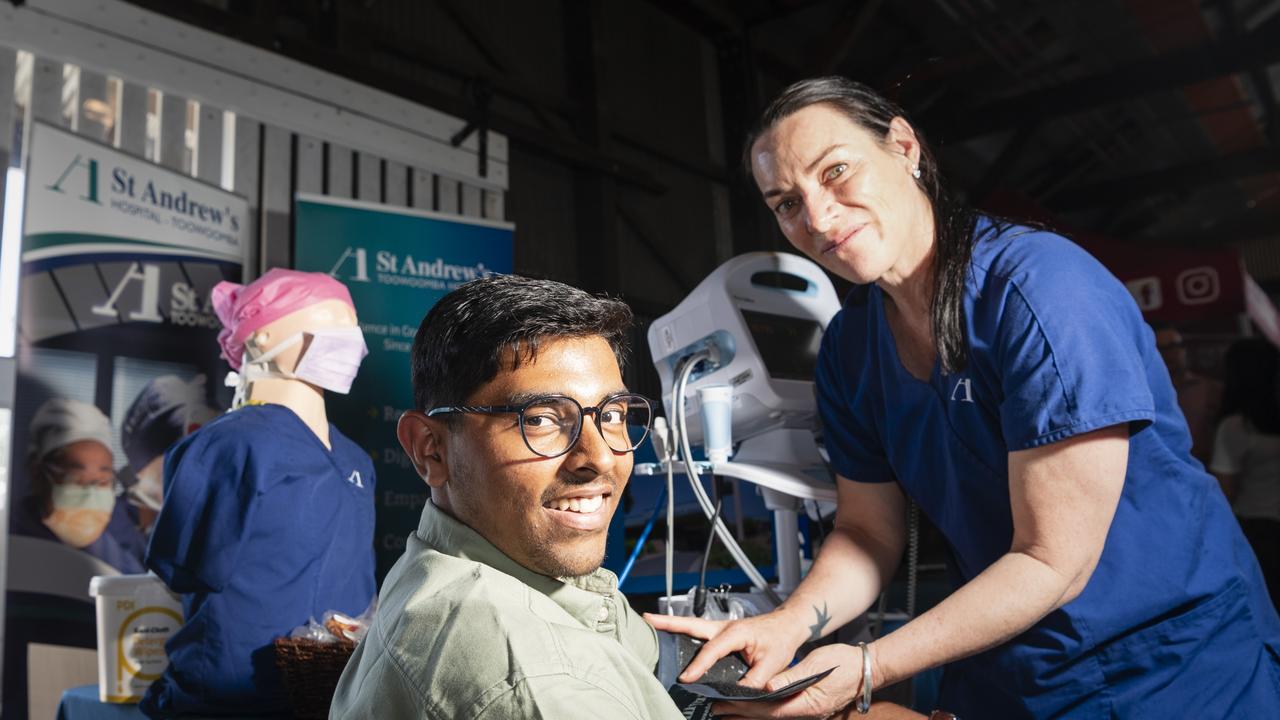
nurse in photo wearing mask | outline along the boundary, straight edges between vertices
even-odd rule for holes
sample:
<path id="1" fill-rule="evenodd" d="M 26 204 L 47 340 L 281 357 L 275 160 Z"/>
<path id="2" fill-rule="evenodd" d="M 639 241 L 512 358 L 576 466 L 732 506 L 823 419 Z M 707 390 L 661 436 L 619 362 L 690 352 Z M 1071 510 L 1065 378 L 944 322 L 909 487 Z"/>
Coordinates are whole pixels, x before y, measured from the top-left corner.
<path id="1" fill-rule="evenodd" d="M 25 505 L 15 515 L 14 533 L 57 541 L 97 557 L 123 573 L 143 572 L 141 561 L 145 542 L 125 504 L 117 496 L 113 462 L 111 426 L 107 417 L 94 405 L 69 399 L 55 397 L 37 408 L 30 425 L 29 472 L 31 491 L 21 502 Z"/>
<path id="2" fill-rule="evenodd" d="M 164 462 L 164 499 L 145 562 L 183 600 L 185 624 L 166 644 L 170 666 L 145 696 L 139 708 L 152 719 L 187 715 L 251 717 L 288 716 L 288 703 L 274 659 L 272 641 L 330 609 L 356 616 L 366 609 L 375 593 L 373 543 L 375 474 L 368 454 L 327 421 L 323 391 L 347 393 L 367 351 L 348 289 L 326 274 L 274 269 L 247 286 L 223 282 L 212 290 L 213 306 L 225 328 L 219 336 L 223 357 L 235 368 L 236 408 L 172 446 Z"/>

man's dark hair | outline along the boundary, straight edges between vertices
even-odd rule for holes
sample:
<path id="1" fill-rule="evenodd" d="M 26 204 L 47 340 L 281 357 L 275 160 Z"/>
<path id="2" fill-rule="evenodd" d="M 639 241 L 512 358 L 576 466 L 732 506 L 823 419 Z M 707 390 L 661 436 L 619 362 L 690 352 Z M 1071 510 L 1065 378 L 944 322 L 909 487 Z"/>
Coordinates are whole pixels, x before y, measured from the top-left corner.
<path id="1" fill-rule="evenodd" d="M 596 296 L 559 282 L 508 275 L 493 275 L 465 283 L 439 300 L 422 321 L 412 346 L 412 373 L 415 407 L 424 411 L 441 406 L 463 404 L 476 389 L 496 376 L 506 361 L 512 369 L 535 359 L 541 342 L 554 339 L 601 337 L 610 344 L 621 370 L 627 354 L 626 337 L 633 318 L 630 308 L 619 300 Z"/>

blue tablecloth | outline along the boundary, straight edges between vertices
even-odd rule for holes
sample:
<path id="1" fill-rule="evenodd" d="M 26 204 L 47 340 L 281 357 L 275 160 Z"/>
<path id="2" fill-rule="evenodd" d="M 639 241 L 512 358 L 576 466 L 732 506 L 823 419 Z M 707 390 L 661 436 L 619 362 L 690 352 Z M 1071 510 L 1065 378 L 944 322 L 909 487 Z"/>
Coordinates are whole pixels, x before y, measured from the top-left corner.
<path id="1" fill-rule="evenodd" d="M 98 686 L 94 684 L 71 688 L 63 693 L 58 707 L 57 720 L 145 720 L 145 716 L 139 711 L 136 704 L 103 703 L 98 700 Z"/>

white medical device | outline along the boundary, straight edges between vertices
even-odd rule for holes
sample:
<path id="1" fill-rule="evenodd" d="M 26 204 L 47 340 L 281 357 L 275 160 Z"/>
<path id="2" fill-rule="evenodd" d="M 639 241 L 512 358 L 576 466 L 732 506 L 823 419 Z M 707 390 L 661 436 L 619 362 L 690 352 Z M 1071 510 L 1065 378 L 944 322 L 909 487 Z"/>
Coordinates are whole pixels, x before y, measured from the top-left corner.
<path id="1" fill-rule="evenodd" d="M 800 567 L 797 514 L 803 499 L 834 503 L 836 489 L 813 437 L 817 425 L 813 375 L 823 331 L 841 307 L 832 284 L 819 266 L 802 257 L 786 253 L 756 252 L 733 258 L 711 273 L 671 312 L 653 322 L 648 333 L 651 354 L 662 383 L 667 417 L 671 419 L 693 490 L 708 519 L 714 510 L 698 479 L 699 469 L 689 456 L 691 446 L 703 442 L 698 390 L 706 386 L 732 385 L 732 436 L 738 446 L 730 461 L 704 464 L 704 470 L 760 485 L 767 507 L 774 512 L 777 547 L 778 590 L 786 594 L 799 583 Z M 753 582 L 767 593 L 772 593 L 719 519 L 715 531 Z M 673 461 L 650 466 L 638 465 L 634 472 L 643 475 L 670 471 Z"/>
<path id="2" fill-rule="evenodd" d="M 661 379 L 668 418 L 673 417 L 670 396 L 679 363 L 702 349 L 710 352 L 710 359 L 694 370 L 688 385 L 690 443 L 697 444 L 702 440 L 697 390 L 704 385 L 729 384 L 733 386 L 733 436 L 741 442 L 776 428 L 813 429 L 816 410 L 812 378 L 823 331 L 840 306 L 832 284 L 820 268 L 808 259 L 787 253 L 754 252 L 731 259 L 706 277 L 673 311 L 653 322 L 647 333 L 651 354 Z"/>

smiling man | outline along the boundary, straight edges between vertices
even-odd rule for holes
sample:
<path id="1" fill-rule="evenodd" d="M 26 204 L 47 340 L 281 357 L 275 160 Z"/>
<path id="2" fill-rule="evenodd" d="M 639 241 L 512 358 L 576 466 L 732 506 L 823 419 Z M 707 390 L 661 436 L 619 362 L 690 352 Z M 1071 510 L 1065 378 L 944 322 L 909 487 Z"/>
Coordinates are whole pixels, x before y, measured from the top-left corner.
<path id="1" fill-rule="evenodd" d="M 414 409 L 398 423 L 398 440 L 433 494 L 403 555 L 385 579 L 374 624 L 343 673 L 331 711 L 332 718 L 682 718 L 654 673 L 659 653 L 656 633 L 630 608 L 612 573 L 601 568 L 608 526 L 632 471 L 632 449 L 644 439 L 653 413 L 648 399 L 628 392 L 620 376 L 631 313 L 624 303 L 591 295 L 559 283 L 504 275 L 469 282 L 441 299 L 422 322 L 413 345 Z"/>

